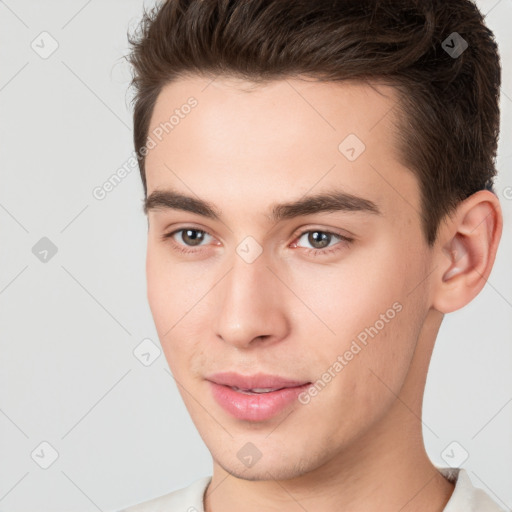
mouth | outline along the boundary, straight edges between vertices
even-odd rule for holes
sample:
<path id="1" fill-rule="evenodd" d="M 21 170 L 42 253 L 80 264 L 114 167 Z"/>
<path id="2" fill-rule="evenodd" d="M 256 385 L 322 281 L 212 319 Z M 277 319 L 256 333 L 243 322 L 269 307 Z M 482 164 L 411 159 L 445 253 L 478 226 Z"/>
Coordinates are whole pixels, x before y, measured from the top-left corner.
<path id="1" fill-rule="evenodd" d="M 289 409 L 297 399 L 300 394 L 310 386 L 312 382 L 294 380 L 274 375 L 264 374 L 258 374 L 250 376 L 245 376 L 229 372 L 212 375 L 207 378 L 213 398 L 230 416 L 240 420 L 255 422 L 261 422 L 272 418 L 285 410 Z"/>
<path id="2" fill-rule="evenodd" d="M 277 391 L 281 389 L 286 389 L 284 388 L 262 388 L 246 389 L 242 389 L 235 386 L 231 386 L 229 387 L 235 391 L 246 394 L 259 394 L 272 392 Z"/>

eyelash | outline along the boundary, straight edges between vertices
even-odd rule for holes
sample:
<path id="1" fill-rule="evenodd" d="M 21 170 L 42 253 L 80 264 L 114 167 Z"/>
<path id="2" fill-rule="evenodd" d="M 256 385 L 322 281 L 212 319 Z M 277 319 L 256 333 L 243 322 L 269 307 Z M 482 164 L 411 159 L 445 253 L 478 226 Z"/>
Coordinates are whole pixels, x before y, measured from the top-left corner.
<path id="1" fill-rule="evenodd" d="M 340 245 L 345 246 L 353 242 L 353 239 L 337 233 L 325 230 L 317 229 L 308 229 L 295 234 L 294 235 L 294 240 L 299 240 L 305 234 L 315 232 L 326 234 L 338 238 L 341 243 L 334 244 L 333 248 L 316 249 L 312 248 L 302 248 L 308 256 L 323 256 L 337 252 L 341 250 Z M 161 236 L 163 240 L 171 239 L 172 243 L 173 249 L 182 254 L 189 254 L 196 253 L 197 249 L 192 249 L 177 243 L 172 240 L 173 236 L 178 233 L 189 230 L 195 231 L 211 236 L 211 234 L 204 230 L 192 227 L 184 227 Z"/>

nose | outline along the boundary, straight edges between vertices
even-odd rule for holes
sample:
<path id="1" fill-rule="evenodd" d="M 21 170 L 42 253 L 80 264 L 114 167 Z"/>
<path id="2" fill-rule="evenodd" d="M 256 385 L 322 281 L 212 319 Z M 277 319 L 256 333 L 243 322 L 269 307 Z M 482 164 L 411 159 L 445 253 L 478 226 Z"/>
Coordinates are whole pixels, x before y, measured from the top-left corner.
<path id="1" fill-rule="evenodd" d="M 268 345 L 278 342 L 286 337 L 290 327 L 285 308 L 285 296 L 282 284 L 267 266 L 267 261 L 262 253 L 253 263 L 248 263 L 235 253 L 231 269 L 215 288 L 215 302 L 218 306 L 217 313 L 214 322 L 215 333 L 221 340 L 238 348 L 247 348 L 264 343 Z"/>

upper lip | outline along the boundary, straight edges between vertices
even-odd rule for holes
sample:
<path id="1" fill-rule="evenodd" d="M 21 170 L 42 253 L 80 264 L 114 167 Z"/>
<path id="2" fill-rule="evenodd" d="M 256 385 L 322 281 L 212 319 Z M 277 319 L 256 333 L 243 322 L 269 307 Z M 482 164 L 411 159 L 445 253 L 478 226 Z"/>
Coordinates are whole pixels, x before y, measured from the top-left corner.
<path id="1" fill-rule="evenodd" d="M 235 387 L 247 390 L 261 388 L 268 388 L 277 389 L 301 386 L 309 383 L 309 381 L 301 380 L 294 380 L 279 376 L 260 373 L 252 375 L 243 375 L 232 372 L 222 372 L 209 375 L 206 379 L 215 383 L 231 387 Z"/>

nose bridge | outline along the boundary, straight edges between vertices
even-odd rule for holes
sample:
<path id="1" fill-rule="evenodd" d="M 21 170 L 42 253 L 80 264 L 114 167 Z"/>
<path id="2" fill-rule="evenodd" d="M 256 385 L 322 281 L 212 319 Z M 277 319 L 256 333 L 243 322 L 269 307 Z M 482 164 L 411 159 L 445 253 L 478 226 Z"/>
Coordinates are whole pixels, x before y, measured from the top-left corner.
<path id="1" fill-rule="evenodd" d="M 247 346 L 257 338 L 265 336 L 267 340 L 276 339 L 284 336 L 287 324 L 283 303 L 279 298 L 281 293 L 276 278 L 267 267 L 268 261 L 265 255 L 261 253 L 254 258 L 254 252 L 251 257 L 247 257 L 254 249 L 241 243 L 236 252 L 232 257 L 230 270 L 221 282 L 216 295 L 216 300 L 218 307 L 215 323 L 216 334 L 226 342 L 240 347 Z M 240 251 L 240 247 L 246 251 Z"/>

